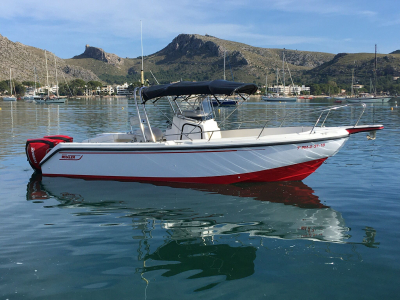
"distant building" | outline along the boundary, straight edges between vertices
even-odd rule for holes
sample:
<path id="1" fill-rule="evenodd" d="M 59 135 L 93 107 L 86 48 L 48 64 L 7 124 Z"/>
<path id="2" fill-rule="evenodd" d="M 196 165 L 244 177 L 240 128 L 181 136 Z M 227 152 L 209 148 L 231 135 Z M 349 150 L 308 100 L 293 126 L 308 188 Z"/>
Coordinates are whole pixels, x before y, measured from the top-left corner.
<path id="1" fill-rule="evenodd" d="M 365 86 L 364 85 L 356 84 L 352 86 L 354 87 L 352 88 L 357 89 L 361 89 Z"/>
<path id="2" fill-rule="evenodd" d="M 117 95 L 131 95 L 131 93 L 128 89 L 129 86 L 128 83 L 124 83 L 123 85 L 117 85 L 116 87 L 116 91 Z"/>
<path id="3" fill-rule="evenodd" d="M 396 81 L 400 78 L 397 76 L 392 78 L 394 79 L 392 80 Z"/>
<path id="4" fill-rule="evenodd" d="M 110 85 L 105 85 L 101 87 L 102 88 L 98 87 L 96 89 L 96 94 L 100 94 L 101 93 L 111 95 L 114 93 L 114 88 Z"/>
<path id="5" fill-rule="evenodd" d="M 310 87 L 306 87 L 305 85 L 300 86 L 296 85 L 292 86 L 293 85 L 287 86 L 279 85 L 275 85 L 271 87 L 268 87 L 268 90 L 272 93 L 284 94 L 288 95 L 293 94 L 299 94 L 302 92 L 310 92 Z"/>

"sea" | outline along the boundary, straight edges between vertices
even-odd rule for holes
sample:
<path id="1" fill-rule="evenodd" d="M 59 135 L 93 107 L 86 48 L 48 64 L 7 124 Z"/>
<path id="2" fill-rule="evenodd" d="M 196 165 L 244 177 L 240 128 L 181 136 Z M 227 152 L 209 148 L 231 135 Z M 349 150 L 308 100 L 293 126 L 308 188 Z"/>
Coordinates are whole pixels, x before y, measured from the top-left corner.
<path id="1" fill-rule="evenodd" d="M 26 159 L 25 144 L 27 139 L 59 134 L 68 135 L 79 141 L 103 132 L 125 132 L 131 130 L 128 117 L 135 114 L 135 105 L 130 98 L 94 98 L 69 99 L 65 104 L 38 104 L 21 101 L 12 102 L 0 101 L 0 300 L 30 299 L 246 299 L 400 299 L 400 108 L 396 99 L 384 104 L 368 104 L 360 121 L 361 106 L 336 109 L 319 120 L 326 126 L 365 124 L 382 124 L 386 127 L 368 138 L 366 132 L 352 135 L 343 148 L 303 181 L 222 185 L 122 182 L 43 177 L 32 170 Z M 262 120 L 259 126 L 275 126 L 295 124 L 314 125 L 321 111 L 336 104 L 328 100 L 314 100 L 292 103 L 269 103 L 254 97 L 237 109 L 226 107 L 215 108 L 215 116 L 221 120 L 230 115 L 236 122 L 225 126 L 245 126 Z M 148 112 L 158 127 L 168 126 L 158 112 L 165 107 L 154 108 L 149 105 Z"/>

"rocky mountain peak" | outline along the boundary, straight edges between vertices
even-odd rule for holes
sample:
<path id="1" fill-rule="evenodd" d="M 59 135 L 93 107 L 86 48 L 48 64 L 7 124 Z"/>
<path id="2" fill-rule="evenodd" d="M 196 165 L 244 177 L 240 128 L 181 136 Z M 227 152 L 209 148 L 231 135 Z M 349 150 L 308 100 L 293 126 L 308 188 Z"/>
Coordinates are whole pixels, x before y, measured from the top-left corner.
<path id="1" fill-rule="evenodd" d="M 124 63 L 124 59 L 114 54 L 105 52 L 103 49 L 86 45 L 85 47 L 85 51 L 81 55 L 75 56 L 74 55 L 73 59 L 87 58 L 91 58 L 116 66 L 122 65 Z"/>
<path id="2" fill-rule="evenodd" d="M 224 51 L 222 47 L 215 42 L 208 39 L 208 35 L 207 37 L 195 34 L 180 34 L 172 40 L 173 41 L 162 50 L 159 52 L 163 52 L 163 54 L 168 55 L 172 54 L 177 55 L 193 56 L 202 55 L 206 53 L 210 56 L 223 56 Z"/>
<path id="3" fill-rule="evenodd" d="M 163 49 L 156 54 L 165 56 L 164 62 L 172 61 L 183 58 L 190 59 L 194 59 L 196 56 L 198 59 L 217 58 L 222 58 L 226 49 L 223 44 L 224 40 L 219 39 L 208 35 L 188 34 L 179 34 L 175 39 Z M 236 65 L 248 65 L 249 63 L 239 49 L 230 53 L 231 58 Z"/>

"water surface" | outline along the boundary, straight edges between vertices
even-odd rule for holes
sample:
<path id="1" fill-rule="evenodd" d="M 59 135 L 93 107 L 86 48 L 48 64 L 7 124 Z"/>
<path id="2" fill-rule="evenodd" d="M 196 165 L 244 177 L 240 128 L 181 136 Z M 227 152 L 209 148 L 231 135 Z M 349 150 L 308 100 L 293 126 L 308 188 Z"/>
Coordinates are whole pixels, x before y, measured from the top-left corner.
<path id="1" fill-rule="evenodd" d="M 143 183 L 108 181 L 91 181 L 61 178 L 42 178 L 31 170 L 24 153 L 25 140 L 52 134 L 66 134 L 78 141 L 102 132 L 129 131 L 128 117 L 134 110 L 131 101 L 125 98 L 103 98 L 99 99 L 74 99 L 60 105 L 40 105 L 18 101 L 14 103 L 0 102 L 0 299 L 7 299 L 318 299 L 396 299 L 400 291 L 398 280 L 400 273 L 400 203 L 399 111 L 394 102 L 367 107 L 364 123 L 383 123 L 386 129 L 377 133 L 377 140 L 367 140 L 365 133 L 353 135 L 337 155 L 329 159 L 313 174 L 303 181 L 292 182 L 221 185 Z M 266 103 L 255 98 L 232 115 L 236 121 L 264 118 L 272 127 L 279 124 L 279 117 L 292 112 L 298 113 L 290 119 L 297 124 L 306 124 L 315 119 L 315 114 L 299 112 L 305 108 L 324 108 L 328 103 Z M 357 109 L 334 113 L 326 125 L 353 124 L 357 119 Z M 167 126 L 154 110 L 149 110 L 158 127 Z M 220 120 L 230 113 L 231 108 L 222 108 L 215 113 Z"/>

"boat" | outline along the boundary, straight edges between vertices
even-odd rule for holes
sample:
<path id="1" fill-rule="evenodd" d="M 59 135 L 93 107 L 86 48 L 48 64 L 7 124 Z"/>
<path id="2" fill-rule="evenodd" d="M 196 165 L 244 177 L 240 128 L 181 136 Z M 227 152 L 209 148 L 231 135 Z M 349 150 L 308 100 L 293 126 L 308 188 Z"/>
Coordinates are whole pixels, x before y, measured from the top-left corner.
<path id="1" fill-rule="evenodd" d="M 234 106 L 238 105 L 239 101 L 239 99 L 236 99 L 224 97 L 219 95 L 215 95 L 214 97 L 210 97 L 211 99 L 211 105 L 214 106 L 221 107 L 230 106 Z M 224 50 L 224 55 L 223 74 L 223 80 L 226 80 L 226 50 Z"/>
<path id="2" fill-rule="evenodd" d="M 267 75 L 266 78 L 266 94 L 261 97 L 261 99 L 265 101 L 278 102 L 295 102 L 297 101 L 297 97 L 291 97 L 286 95 L 285 76 L 285 53 L 283 50 L 282 55 L 282 70 L 283 74 L 282 78 L 283 84 L 283 95 L 279 95 L 279 93 L 273 94 L 268 94 L 267 89 L 268 91 L 267 79 Z M 278 87 L 279 73 L 279 69 L 277 69 L 276 74 L 276 83 Z M 290 75 L 290 71 L 288 68 L 289 73 Z"/>
<path id="3" fill-rule="evenodd" d="M 336 96 L 338 97 L 334 97 L 334 102 L 337 103 L 341 103 L 345 102 L 346 98 L 347 97 L 341 96 Z"/>
<path id="4" fill-rule="evenodd" d="M 287 181 L 304 179 L 315 171 L 328 158 L 336 154 L 352 134 L 359 132 L 371 132 L 371 139 L 375 138 L 375 131 L 383 129 L 384 125 L 357 125 L 367 105 L 353 104 L 362 107 L 359 119 L 352 125 L 329 127 L 325 126 L 327 117 L 331 112 L 353 106 L 351 104 L 318 109 L 319 118 L 308 126 L 274 127 L 261 126 L 249 128 L 238 127 L 225 129 L 226 121 L 240 106 L 228 114 L 224 121 L 217 123 L 212 105 L 197 95 L 236 95 L 242 98 L 244 102 L 258 90 L 256 84 L 215 80 L 198 82 L 183 82 L 135 88 L 133 98 L 137 115 L 130 117 L 131 132 L 105 133 L 86 139 L 81 142 L 73 142 L 73 137 L 65 136 L 51 136 L 27 140 L 25 150 L 31 167 L 46 177 L 64 177 L 108 180 L 229 184 L 239 182 Z M 151 125 L 147 109 L 151 105 L 167 119 L 169 126 L 164 130 Z M 170 107 L 167 112 L 159 106 L 160 102 Z M 196 101 L 197 105 L 187 105 L 189 99 Z M 289 119 L 290 114 L 282 117 L 282 124 Z M 249 124 L 254 124 L 254 120 L 249 120 Z"/>
<path id="5" fill-rule="evenodd" d="M 48 90 L 47 96 L 42 95 L 40 96 L 35 96 L 33 100 L 37 103 L 54 104 L 61 103 L 65 103 L 67 97 L 61 97 L 59 96 L 58 87 L 57 73 L 56 58 L 54 54 L 55 68 L 56 88 L 56 95 L 50 95 L 49 87 L 49 83 L 48 79 L 49 75 L 48 76 L 47 60 L 46 49 L 45 51 L 46 71 L 47 77 L 46 75 L 47 81 L 47 92 Z"/>
<path id="6" fill-rule="evenodd" d="M 235 106 L 238 104 L 238 100 L 234 99 L 227 98 L 221 97 L 210 98 L 211 104 L 213 106 L 219 106 L 217 107 L 224 106 Z"/>
<path id="7" fill-rule="evenodd" d="M 37 103 L 51 104 L 64 103 L 65 103 L 66 99 L 66 97 L 49 96 L 43 95 L 42 96 L 38 95 L 39 96 L 34 96 L 33 100 Z"/>
<path id="8" fill-rule="evenodd" d="M 267 81 L 267 75 L 266 77 L 266 94 L 261 96 L 261 99 L 265 101 L 269 101 L 274 102 L 272 101 L 279 102 L 296 102 L 298 98 L 294 97 L 288 97 L 277 94 L 271 94 L 267 92 L 268 88 Z M 278 75 L 277 76 L 277 83 L 278 81 Z M 278 74 L 278 70 L 277 69 L 277 74 Z"/>
<path id="9" fill-rule="evenodd" d="M 374 86 L 374 92 L 369 95 L 365 95 L 360 97 L 354 96 L 354 87 L 353 89 L 354 81 L 354 71 L 353 69 L 352 76 L 351 93 L 351 97 L 345 99 L 349 103 L 385 103 L 387 102 L 392 98 L 388 96 L 377 96 L 376 85 L 377 87 L 377 47 L 375 44 L 375 52 L 374 71 L 373 69 L 375 85 Z M 370 86 L 371 87 L 372 86 L 372 82 L 371 81 Z"/>
<path id="10" fill-rule="evenodd" d="M 37 78 L 36 73 L 36 67 L 34 67 L 34 80 L 35 84 L 34 87 L 33 94 L 26 94 L 23 98 L 24 101 L 25 99 L 25 102 L 32 103 L 37 102 L 35 101 L 36 93 Z"/>
<path id="11" fill-rule="evenodd" d="M 263 95 L 262 98 L 262 100 L 266 101 L 277 102 L 295 102 L 297 101 L 297 97 L 287 97 L 279 95 Z"/>
<path id="12" fill-rule="evenodd" d="M 378 97 L 372 96 L 368 97 L 351 97 L 346 99 L 347 102 L 352 103 L 384 103 L 388 102 L 391 98 L 392 97 L 376 96 Z"/>
<path id="13" fill-rule="evenodd" d="M 12 93 L 13 89 L 11 75 L 11 67 L 10 69 L 10 96 L 3 97 L 3 101 L 16 101 L 17 99 Z"/>

